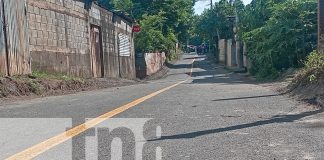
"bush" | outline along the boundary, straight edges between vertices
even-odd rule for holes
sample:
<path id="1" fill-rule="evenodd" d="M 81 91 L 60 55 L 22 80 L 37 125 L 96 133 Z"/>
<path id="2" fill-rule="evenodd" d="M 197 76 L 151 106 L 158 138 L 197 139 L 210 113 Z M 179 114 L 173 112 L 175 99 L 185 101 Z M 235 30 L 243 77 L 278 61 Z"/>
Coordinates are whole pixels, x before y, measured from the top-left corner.
<path id="1" fill-rule="evenodd" d="M 318 51 L 313 51 L 307 58 L 306 63 L 305 61 L 305 66 L 302 72 L 302 73 L 304 76 L 308 76 L 309 81 L 312 82 L 316 81 L 320 78 L 323 78 L 320 76 L 323 76 L 324 72 L 324 54 L 320 53 L 316 52 Z"/>
<path id="2" fill-rule="evenodd" d="M 273 5 L 271 15 L 264 25 L 251 31 L 243 33 L 243 40 L 247 43 L 248 55 L 254 67 L 253 72 L 261 78 L 276 78 L 279 74 L 281 70 L 293 67 L 299 67 L 303 66 L 302 62 L 313 49 L 315 48 L 317 39 L 316 33 L 317 31 L 317 16 L 316 12 L 317 3 L 313 0 L 287 0 L 285 2 Z"/>
<path id="3" fill-rule="evenodd" d="M 324 54 L 320 53 L 316 52 L 318 51 L 313 51 L 307 58 L 307 59 L 305 63 L 305 68 L 308 70 L 316 71 L 323 70 L 324 68 Z"/>

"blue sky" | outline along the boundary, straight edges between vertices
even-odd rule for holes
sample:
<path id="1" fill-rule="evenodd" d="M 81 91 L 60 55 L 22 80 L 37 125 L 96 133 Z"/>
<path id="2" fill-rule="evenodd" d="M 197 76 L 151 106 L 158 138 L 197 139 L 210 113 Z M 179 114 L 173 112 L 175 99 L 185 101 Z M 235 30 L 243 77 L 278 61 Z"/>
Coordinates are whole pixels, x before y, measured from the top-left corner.
<path id="1" fill-rule="evenodd" d="M 196 2 L 195 9 L 195 13 L 197 14 L 201 14 L 204 10 L 206 8 L 210 7 L 210 0 L 204 0 Z M 243 0 L 244 4 L 247 4 L 251 2 L 253 0 Z M 217 0 L 213 0 L 214 4 Z"/>

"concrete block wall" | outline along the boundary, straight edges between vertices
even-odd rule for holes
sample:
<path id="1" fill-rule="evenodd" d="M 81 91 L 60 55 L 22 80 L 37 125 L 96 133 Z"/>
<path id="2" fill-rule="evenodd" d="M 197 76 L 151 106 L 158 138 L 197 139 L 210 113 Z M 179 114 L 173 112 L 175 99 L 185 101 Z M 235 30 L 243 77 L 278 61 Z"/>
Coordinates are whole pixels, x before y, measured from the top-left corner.
<path id="1" fill-rule="evenodd" d="M 227 47 L 226 45 L 227 41 L 225 39 L 221 39 L 219 42 L 219 59 L 218 59 L 220 64 L 224 64 L 225 66 L 226 60 L 226 51 Z"/>
<path id="2" fill-rule="evenodd" d="M 142 78 L 146 78 L 144 77 L 149 76 L 161 70 L 164 65 L 166 61 L 166 56 L 164 52 L 160 53 L 150 53 L 138 54 L 136 58 L 136 71 L 137 77 Z"/>
<path id="3" fill-rule="evenodd" d="M 102 37 L 102 42 L 103 54 L 104 62 L 108 62 L 104 64 L 104 70 L 105 74 L 109 77 L 119 77 L 119 66 L 118 55 L 118 51 L 116 46 L 117 44 L 115 40 L 116 36 L 115 29 L 115 25 L 113 21 L 113 13 L 105 10 L 96 5 L 93 5 L 90 11 L 90 18 L 89 20 L 91 24 L 101 27 Z"/>
<path id="4" fill-rule="evenodd" d="M 132 25 L 128 22 L 122 18 L 118 16 L 114 16 L 113 19 L 113 20 L 115 24 L 115 36 L 116 44 L 115 42 L 116 50 L 115 48 L 116 54 L 119 54 L 118 49 L 119 46 L 117 40 L 118 42 L 118 35 L 121 34 L 127 35 L 130 41 L 130 56 L 125 56 L 119 57 L 120 65 L 120 73 L 121 77 L 126 78 L 136 77 L 135 58 L 135 51 L 132 30 Z"/>
<path id="5" fill-rule="evenodd" d="M 90 24 L 98 26 L 101 28 L 102 36 L 102 42 L 104 65 L 104 72 L 107 77 L 118 77 L 127 78 L 131 79 L 136 77 L 135 62 L 135 58 L 134 45 L 132 31 L 132 23 L 128 22 L 119 16 L 100 7 L 96 5 L 93 5 L 90 11 L 90 18 L 89 20 Z M 123 34 L 128 36 L 131 42 L 131 52 L 130 56 L 119 56 L 119 52 L 118 35 Z"/>
<path id="6" fill-rule="evenodd" d="M 233 41 L 232 39 L 228 39 L 227 42 L 226 57 L 226 66 L 231 67 L 235 66 L 236 64 L 236 59 L 235 48 L 235 44 L 234 46 Z"/>
<path id="7" fill-rule="evenodd" d="M 30 51 L 32 59 L 32 69 L 50 72 L 60 72 L 66 74 L 83 77 L 92 77 L 93 71 L 91 66 L 90 26 L 95 25 L 100 27 L 101 33 L 104 71 L 104 77 L 113 77 L 136 78 L 135 64 L 134 47 L 132 31 L 132 23 L 117 15 L 93 4 L 90 10 L 83 9 L 85 5 L 83 1 L 73 0 L 27 0 L 27 9 L 29 40 Z M 121 32 L 130 38 L 131 44 L 131 56 L 119 57 L 118 36 Z"/>
<path id="8" fill-rule="evenodd" d="M 45 70 L 51 72 L 61 72 L 76 76 L 89 77 L 91 76 L 90 69 L 89 46 L 88 26 L 87 11 L 83 9 L 84 7 L 84 3 L 71 0 L 27 0 L 27 8 L 30 50 L 32 59 L 32 69 L 37 70 Z"/>

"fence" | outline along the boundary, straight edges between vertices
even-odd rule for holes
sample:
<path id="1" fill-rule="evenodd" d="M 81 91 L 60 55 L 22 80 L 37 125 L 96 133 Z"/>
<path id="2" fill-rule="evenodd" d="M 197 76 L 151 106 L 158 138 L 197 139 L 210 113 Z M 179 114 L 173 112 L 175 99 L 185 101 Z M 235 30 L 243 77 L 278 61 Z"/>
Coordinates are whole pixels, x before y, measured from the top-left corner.
<path id="1" fill-rule="evenodd" d="M 30 56 L 29 51 L 27 25 L 27 20 L 25 7 L 26 5 L 25 1 L 19 0 L 0 0 L 1 6 L 1 10 L 0 37 L 0 74 L 5 75 L 10 75 L 27 74 L 31 72 L 30 62 Z"/>

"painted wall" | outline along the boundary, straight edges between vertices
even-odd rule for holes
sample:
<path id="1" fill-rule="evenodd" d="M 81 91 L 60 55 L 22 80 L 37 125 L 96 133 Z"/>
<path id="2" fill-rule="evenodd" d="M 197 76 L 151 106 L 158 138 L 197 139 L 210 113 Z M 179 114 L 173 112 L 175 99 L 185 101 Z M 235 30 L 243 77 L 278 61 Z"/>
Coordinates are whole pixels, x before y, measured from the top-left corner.
<path id="1" fill-rule="evenodd" d="M 138 55 L 136 59 L 136 69 L 137 77 L 142 78 L 146 78 L 144 77 L 149 76 L 157 72 L 162 68 L 165 63 L 166 59 L 166 56 L 164 52 L 162 53 L 146 53 L 142 55 Z"/>

